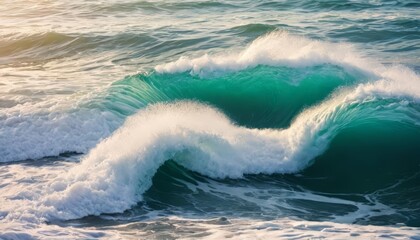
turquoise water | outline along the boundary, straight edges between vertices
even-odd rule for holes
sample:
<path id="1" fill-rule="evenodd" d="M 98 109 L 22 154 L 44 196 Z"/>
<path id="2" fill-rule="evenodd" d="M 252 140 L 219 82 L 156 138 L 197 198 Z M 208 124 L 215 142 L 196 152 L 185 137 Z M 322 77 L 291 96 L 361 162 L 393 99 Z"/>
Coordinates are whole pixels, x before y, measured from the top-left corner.
<path id="1" fill-rule="evenodd" d="M 275 238 L 254 225 L 269 224 L 274 232 L 287 233 L 281 226 L 289 224 L 300 238 L 330 236 L 320 230 L 346 234 L 334 237 L 373 237 L 359 229 L 367 225 L 377 238 L 388 232 L 402 232 L 392 237 L 413 238 L 419 235 L 420 217 L 420 61 L 419 4 L 415 1 L 151 1 L 77 1 L 47 2 L 6 1 L 0 5 L 0 88 L 0 214 L 2 238 L 39 238 L 62 236 L 86 238 L 129 238 L 230 237 L 226 232 L 242 232 L 237 237 Z M 341 227 L 359 235 L 349 235 Z"/>

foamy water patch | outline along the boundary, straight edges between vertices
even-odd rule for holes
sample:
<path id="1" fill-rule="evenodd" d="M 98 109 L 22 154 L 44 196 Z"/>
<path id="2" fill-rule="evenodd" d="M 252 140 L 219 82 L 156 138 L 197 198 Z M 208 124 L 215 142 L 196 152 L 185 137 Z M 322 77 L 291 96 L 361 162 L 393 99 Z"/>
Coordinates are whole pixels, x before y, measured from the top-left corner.
<path id="1" fill-rule="evenodd" d="M 82 109 L 68 109 L 56 111 L 47 108 L 37 111 L 27 112 L 23 111 L 7 112 L 4 114 L 0 114 L 0 162 L 4 162 L 17 161 L 29 159 L 38 159 L 48 156 L 57 156 L 62 153 L 73 152 L 84 153 L 96 145 L 98 141 L 110 135 L 114 129 L 121 125 L 122 119 L 109 112 L 98 109 L 80 108 Z"/>
<path id="2" fill-rule="evenodd" d="M 197 58 L 191 58 L 183 56 L 176 61 L 156 66 L 155 70 L 160 73 L 172 73 L 189 71 L 193 74 L 205 76 L 210 74 L 237 71 L 254 67 L 258 65 L 304 67 L 325 64 L 336 64 L 345 67 L 349 70 L 360 69 L 370 73 L 378 73 L 383 70 L 383 66 L 367 59 L 360 55 L 356 49 L 352 45 L 344 43 L 332 43 L 314 40 L 303 37 L 292 35 L 286 32 L 276 31 L 256 39 L 248 47 L 241 51 L 235 52 L 211 55 L 206 54 Z"/>
<path id="3" fill-rule="evenodd" d="M 224 217 L 212 219 L 192 218 L 187 218 L 168 216 L 170 217 L 154 219 L 151 221 L 121 225 L 114 228 L 123 231 L 122 236 L 134 236 L 142 238 L 160 238 L 169 237 L 187 239 L 226 239 L 230 238 L 237 239 L 329 239 L 380 239 L 384 238 L 391 239 L 416 239 L 420 235 L 420 231 L 416 228 L 401 226 L 368 226 L 349 224 L 343 224 L 331 222 L 306 221 L 298 219 L 290 219 L 286 218 L 268 221 L 263 220 L 240 218 L 233 218 L 231 219 Z M 138 229 L 153 229 L 158 228 L 158 232 L 142 231 L 138 231 Z"/>

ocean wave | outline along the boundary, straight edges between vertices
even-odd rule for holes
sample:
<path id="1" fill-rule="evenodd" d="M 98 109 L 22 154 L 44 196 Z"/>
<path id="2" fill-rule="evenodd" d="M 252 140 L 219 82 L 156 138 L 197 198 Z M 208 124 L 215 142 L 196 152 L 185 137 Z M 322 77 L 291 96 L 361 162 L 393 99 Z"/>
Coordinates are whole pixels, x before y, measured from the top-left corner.
<path id="1" fill-rule="evenodd" d="M 71 219 L 91 215 L 124 211 L 140 201 L 144 192 L 151 186 L 153 177 L 157 170 L 165 161 L 172 159 L 186 168 L 214 178 L 239 178 L 246 174 L 295 173 L 307 167 L 315 157 L 324 152 L 331 140 L 343 129 L 357 123 L 358 120 L 381 119 L 398 122 L 402 121 L 419 127 L 420 113 L 409 107 L 410 99 L 401 99 L 397 95 L 395 100 L 385 104 L 378 93 L 375 94 L 379 99 L 366 96 L 358 90 L 351 94 L 340 95 L 300 114 L 290 128 L 282 130 L 263 130 L 249 129 L 233 125 L 225 116 L 216 110 L 207 106 L 191 102 L 182 102 L 170 104 L 160 104 L 149 107 L 127 120 L 125 124 L 110 137 L 99 144 L 76 166 L 65 176 L 60 177 L 49 183 L 48 188 L 55 190 L 38 201 L 39 207 L 48 209 L 41 214 L 48 219 Z M 19 216 L 21 210 L 17 210 L 8 217 Z"/>
<path id="2" fill-rule="evenodd" d="M 335 64 L 344 67 L 348 67 L 348 70 L 355 69 L 362 69 L 374 74 L 378 73 L 383 70 L 383 66 L 375 63 L 364 58 L 356 51 L 352 45 L 341 43 L 330 43 L 313 40 L 302 37 L 291 35 L 286 32 L 276 31 L 259 38 L 252 42 L 245 50 L 226 54 L 212 55 L 206 54 L 197 58 L 181 57 L 176 61 L 156 66 L 155 70 L 160 73 L 166 73 L 189 72 L 196 75 L 205 76 L 209 74 L 216 73 L 238 71 L 260 65 L 277 66 L 302 67 L 324 64 Z"/>
<path id="3" fill-rule="evenodd" d="M 184 58 L 170 64 L 158 66 L 153 76 L 163 76 L 176 82 L 176 74 L 190 71 L 188 75 L 201 81 L 211 81 L 215 78 L 255 68 L 260 65 L 281 66 L 303 70 L 313 66 L 337 64 L 342 67 L 332 68 L 336 74 L 342 68 L 351 73 L 361 72 L 366 80 L 353 82 L 341 89 L 335 89 L 342 84 L 338 80 L 330 91 L 320 95 L 321 101 L 297 114 L 289 126 L 282 129 L 262 129 L 248 128 L 235 124 L 221 111 L 206 104 L 194 102 L 194 98 L 175 102 L 161 91 L 165 84 L 157 88 L 163 99 L 153 97 L 155 102 L 166 101 L 154 104 L 149 100 L 138 103 L 134 94 L 134 105 L 121 103 L 113 105 L 114 98 L 93 103 L 89 106 L 111 115 L 110 122 L 119 121 L 139 108 L 143 108 L 131 117 L 110 136 L 102 141 L 85 156 L 80 163 L 73 167 L 65 174 L 47 183 L 37 191 L 42 193 L 31 197 L 33 204 L 19 207 L 7 213 L 7 219 L 36 219 L 41 220 L 70 219 L 105 213 L 122 212 L 142 200 L 142 194 L 151 186 L 153 177 L 160 166 L 170 159 L 188 169 L 213 178 L 241 178 L 245 174 L 296 173 L 310 166 L 315 157 L 323 153 L 337 134 L 350 127 L 374 120 L 385 121 L 419 127 L 420 80 L 417 74 L 403 66 L 386 67 L 359 57 L 347 48 L 341 49 L 336 45 L 298 38 L 282 33 L 274 33 L 257 40 L 241 53 L 219 57 L 207 56 L 190 60 Z M 45 144 L 18 145 L 23 153 L 35 145 L 42 154 L 59 152 L 51 143 L 57 140 L 60 148 L 74 145 L 74 141 L 83 146 L 85 133 L 106 133 L 95 117 L 85 121 L 75 122 L 80 127 L 76 135 L 69 129 L 56 128 L 65 122 L 51 114 L 52 118 L 42 119 L 32 126 L 40 133 Z M 2 132 L 6 128 L 18 131 L 29 126 L 27 120 L 6 115 L 2 124 Z M 4 139 L 2 152 L 9 151 L 7 146 L 15 146 Z M 155 91 L 154 79 L 150 77 L 148 87 Z M 131 109 L 126 112 L 120 110 L 120 104 Z M 42 135 L 42 129 L 50 129 L 48 135 Z M 35 139 L 29 128 L 28 139 Z M 25 141 L 24 135 L 20 135 L 19 143 Z M 8 161 L 13 161 L 13 154 L 9 154 Z M 292 47 L 287 47 L 278 43 L 288 43 Z M 63 138 L 63 133 L 70 137 Z M 139 95 L 147 95 L 147 91 Z"/>
<path id="4" fill-rule="evenodd" d="M 68 176 L 58 181 L 67 183 L 58 188 L 53 187 L 56 191 L 44 200 L 44 204 L 51 206 L 60 206 L 60 212 L 51 213 L 51 217 L 55 217 L 67 219 L 106 212 L 119 212 L 129 208 L 141 199 L 141 194 L 150 187 L 152 178 L 159 167 L 168 159 L 172 159 L 187 168 L 207 176 L 218 178 L 237 178 L 247 174 L 293 173 L 301 170 L 309 165 L 312 159 L 325 151 L 329 143 L 340 131 L 361 121 L 376 119 L 397 122 L 419 126 L 420 113 L 415 106 L 419 103 L 420 94 L 417 75 L 412 75 L 414 78 L 404 80 L 410 85 L 404 85 L 403 81 L 384 80 L 360 84 L 354 89 L 340 91 L 328 100 L 299 114 L 289 128 L 281 130 L 258 129 L 249 129 L 233 125 L 225 116 L 214 108 L 191 102 L 182 102 L 170 104 L 159 104 L 146 108 L 127 120 L 125 124 L 110 137 L 102 142 L 89 153 L 78 166 L 71 170 Z"/>
<path id="5" fill-rule="evenodd" d="M 74 152 L 85 153 L 101 139 L 106 137 L 119 127 L 124 119 L 150 104 L 161 102 L 166 102 L 184 100 L 193 100 L 210 104 L 220 109 L 231 119 L 239 125 L 255 128 L 277 128 L 289 126 L 294 116 L 306 107 L 320 102 L 335 90 L 341 87 L 348 86 L 363 79 L 364 75 L 351 75 L 340 67 L 328 65 L 321 65 L 308 68 L 295 69 L 284 67 L 270 67 L 262 66 L 218 77 L 206 79 L 199 79 L 186 73 L 165 75 L 154 73 L 131 76 L 112 84 L 107 91 L 87 100 L 82 100 L 73 105 L 53 103 L 34 106 L 29 104 L 25 107 L 21 106 L 16 109 L 7 109 L 0 116 L 0 128 L 4 135 L 0 139 L 0 151 L 2 155 L 0 162 L 18 161 L 28 159 L 37 159 L 47 156 L 56 156 L 61 153 L 68 152 Z"/>
<path id="6" fill-rule="evenodd" d="M 347 48 L 341 49 L 336 45 L 293 36 L 283 33 L 274 33 L 255 41 L 241 53 L 221 57 L 207 56 L 190 60 L 183 59 L 164 65 L 157 66 L 157 72 L 142 74 L 115 82 L 106 92 L 83 103 L 74 104 L 65 109 L 46 106 L 41 110 L 30 105 L 4 110 L 1 115 L 0 129 L 2 133 L 0 151 L 2 155 L 1 162 L 15 161 L 54 155 L 65 152 L 85 152 L 102 138 L 106 137 L 120 125 L 124 118 L 152 103 L 182 100 L 193 100 L 203 102 L 217 107 L 236 123 L 250 127 L 287 127 L 295 116 L 305 108 L 318 103 L 340 87 L 348 87 L 359 82 L 376 81 L 381 78 L 390 80 L 377 83 L 368 83 L 362 88 L 356 87 L 356 91 L 365 92 L 368 96 L 374 89 L 369 90 L 369 84 L 373 84 L 378 91 L 380 86 L 384 93 L 418 96 L 418 76 L 408 68 L 400 66 L 386 67 L 362 58 Z M 32 136 L 42 136 L 42 144 Z M 394 81 L 399 81 L 392 88 L 387 85 Z M 89 132 L 91 137 L 83 137 L 83 132 Z M 193 73 L 176 73 L 181 71 L 190 71 Z M 265 54 L 272 48 L 271 55 Z M 198 72 L 202 78 L 195 77 Z M 255 66 L 266 64 L 273 66 Z M 340 65 L 334 67 L 333 62 Z M 92 117 L 85 117 L 92 113 Z"/>
<path id="7" fill-rule="evenodd" d="M 355 83 L 365 81 L 367 77 L 360 73 L 349 73 L 341 67 L 332 65 L 320 65 L 302 68 L 260 66 L 240 71 L 207 78 L 198 78 L 187 73 L 161 74 L 153 72 L 149 74 L 141 74 L 127 78 L 111 85 L 109 98 L 117 102 L 125 103 L 138 109 L 148 104 L 165 101 L 192 100 L 210 104 L 221 110 L 239 125 L 257 128 L 275 128 L 288 126 L 293 117 L 304 108 L 320 102 L 335 90 Z M 307 94 L 310 90 L 312 94 Z"/>

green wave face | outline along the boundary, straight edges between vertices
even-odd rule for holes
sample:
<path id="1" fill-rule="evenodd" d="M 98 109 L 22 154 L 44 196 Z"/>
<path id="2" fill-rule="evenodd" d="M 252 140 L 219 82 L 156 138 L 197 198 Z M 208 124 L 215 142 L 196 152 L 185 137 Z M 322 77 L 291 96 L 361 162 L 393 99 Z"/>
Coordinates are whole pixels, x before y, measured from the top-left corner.
<path id="1" fill-rule="evenodd" d="M 366 77 L 359 73 L 350 73 L 340 66 L 326 64 L 303 68 L 259 66 L 234 73 L 216 74 L 211 76 L 201 77 L 186 72 L 173 74 L 162 74 L 154 72 L 150 74 L 141 74 L 129 77 L 113 84 L 104 103 L 106 108 L 124 115 L 128 115 L 140 108 L 152 103 L 182 100 L 193 100 L 212 105 L 221 110 L 237 124 L 253 128 L 283 128 L 289 125 L 292 119 L 305 108 L 320 102 L 336 89 L 340 87 L 347 86 Z"/>
<path id="2" fill-rule="evenodd" d="M 348 127 L 340 131 L 331 143 L 328 150 L 316 159 L 314 165 L 306 169 L 303 174 L 314 179 L 319 177 L 328 176 L 328 178 L 322 180 L 320 185 L 315 180 L 306 183 L 312 188 L 320 191 L 335 192 L 360 192 L 358 193 L 371 192 L 389 186 L 400 180 L 408 179 L 420 172 L 420 161 L 418 157 L 420 154 L 420 127 L 400 122 L 373 119 L 362 124 Z M 417 175 L 417 187 L 420 180 Z M 402 186 L 395 186 L 396 189 Z"/>

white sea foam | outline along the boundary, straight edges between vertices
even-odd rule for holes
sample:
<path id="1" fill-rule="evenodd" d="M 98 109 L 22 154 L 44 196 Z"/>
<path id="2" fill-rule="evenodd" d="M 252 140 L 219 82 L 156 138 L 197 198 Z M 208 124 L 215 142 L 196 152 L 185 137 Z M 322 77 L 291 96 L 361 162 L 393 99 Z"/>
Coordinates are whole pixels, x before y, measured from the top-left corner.
<path id="1" fill-rule="evenodd" d="M 417 239 L 420 234 L 419 229 L 402 226 L 367 226 L 344 224 L 329 222 L 306 221 L 297 219 L 289 219 L 285 218 L 276 220 L 269 221 L 241 218 L 227 219 L 229 218 L 209 219 L 205 219 L 174 217 L 169 217 L 162 219 L 155 219 L 142 223 L 152 230 L 154 226 L 159 227 L 159 232 L 139 231 L 134 227 L 136 223 L 119 226 L 114 228 L 124 230 L 124 236 L 135 236 L 139 238 L 152 238 L 161 236 L 186 239 L 270 239 Z M 181 229 L 184 231 L 177 231 Z"/>
<path id="2" fill-rule="evenodd" d="M 356 51 L 352 45 L 343 43 L 331 43 L 313 40 L 303 37 L 292 35 L 286 32 L 277 31 L 259 38 L 254 41 L 242 51 L 212 55 L 206 54 L 197 58 L 191 58 L 183 56 L 176 61 L 156 66 L 155 70 L 160 73 L 172 73 L 189 71 L 193 74 L 206 75 L 213 73 L 236 71 L 261 65 L 279 66 L 304 67 L 328 63 L 335 64 L 352 69 L 356 68 L 364 70 L 371 73 L 377 73 L 384 69 L 380 64 L 377 64 L 364 58 Z"/>
<path id="3" fill-rule="evenodd" d="M 62 153 L 67 152 L 75 152 L 84 153 L 96 145 L 98 141 L 110 135 L 112 131 L 120 125 L 123 120 L 111 113 L 97 109 L 80 108 L 78 109 L 58 109 L 53 107 L 41 109 L 39 108 L 28 110 L 31 106 L 27 107 L 24 106 L 19 109 L 8 110 L 0 114 L 0 162 L 4 162 L 17 161 L 29 159 L 37 159 L 48 156 L 57 156 Z"/>
<path id="4" fill-rule="evenodd" d="M 78 162 L 61 162 L 57 164 L 39 166 L 35 165 L 6 165 L 0 167 L 0 177 L 2 184 L 2 193 L 0 217 L 0 239 L 18 239 L 49 238 L 59 236 L 67 238 L 95 238 L 112 239 L 147 238 L 161 238 L 170 236 L 176 238 L 196 239 L 197 238 L 216 239 L 232 237 L 241 239 L 270 238 L 285 238 L 289 237 L 304 238 L 352 239 L 379 238 L 405 239 L 418 237 L 420 233 L 419 228 L 406 227 L 402 225 L 398 226 L 364 226 L 352 224 L 343 224 L 342 219 L 334 219 L 334 222 L 303 221 L 305 220 L 283 218 L 275 220 L 269 220 L 238 218 L 222 218 L 216 219 L 186 215 L 162 217 L 160 211 L 152 212 L 143 221 L 125 224 L 115 224 L 103 228 L 99 226 L 94 227 L 68 226 L 64 227 L 53 224 L 37 223 L 38 219 L 24 218 L 20 221 L 4 219 L 6 212 L 2 212 L 8 207 L 13 210 L 17 206 L 35 207 L 34 202 L 39 194 L 43 194 L 46 192 L 39 192 L 39 186 L 45 184 L 45 182 L 66 174 L 67 169 L 76 166 Z M 266 201 L 258 202 L 258 198 L 253 199 L 247 192 L 254 190 L 244 187 L 230 189 L 226 186 L 213 181 L 208 183 L 193 184 L 189 187 L 198 188 L 203 191 L 219 191 L 223 194 L 232 194 L 244 200 L 261 204 L 265 207 L 270 207 Z M 355 204 L 348 200 L 329 198 L 309 193 L 280 193 L 288 189 L 264 189 L 268 192 L 262 193 L 271 196 L 273 190 L 277 190 L 276 197 L 287 196 L 300 199 L 307 199 L 314 201 L 348 204 Z M 356 204 L 362 211 L 359 216 L 364 216 L 375 212 L 370 211 L 374 206 Z M 281 204 L 282 200 L 275 200 L 276 204 Z M 45 208 L 38 208 L 39 212 L 45 211 Z M 27 210 L 27 216 L 32 215 Z"/>
<path id="5" fill-rule="evenodd" d="M 215 218 L 215 219 L 191 217 L 168 216 L 163 218 L 154 218 L 144 221 L 126 224 L 117 224 L 104 228 L 100 227 L 94 228 L 86 228 L 66 226 L 65 228 L 50 224 L 32 225 L 24 225 L 18 222 L 11 222 L 0 225 L 0 239 L 41 239 L 59 236 L 66 238 L 77 239 L 157 239 L 163 238 L 186 239 L 291 239 L 402 239 L 418 239 L 420 232 L 418 228 L 403 226 L 381 226 L 346 224 L 326 221 L 308 221 L 297 219 L 292 219 L 284 218 L 270 221 L 264 220 L 241 218 Z"/>
<path id="6" fill-rule="evenodd" d="M 388 93 L 394 96 L 398 93 L 403 96 L 409 95 L 418 98 L 420 95 L 420 83 L 419 76 L 409 68 L 401 65 L 385 66 L 372 59 L 362 56 L 358 50 L 352 45 L 344 43 L 333 43 L 314 40 L 299 36 L 293 35 L 283 31 L 276 31 L 261 37 L 254 41 L 242 51 L 210 55 L 206 54 L 197 58 L 191 58 L 184 56 L 175 61 L 156 66 L 155 69 L 158 73 L 168 73 L 189 72 L 194 75 L 205 76 L 214 73 L 232 72 L 254 67 L 258 65 L 302 67 L 324 64 L 334 64 L 339 65 L 345 68 L 350 72 L 356 69 L 362 71 L 371 76 L 370 81 L 385 80 L 380 84 L 376 83 L 370 87 L 366 85 L 359 87 L 359 91 L 364 91 L 368 94 L 375 91 L 379 91 L 383 94 Z"/>

